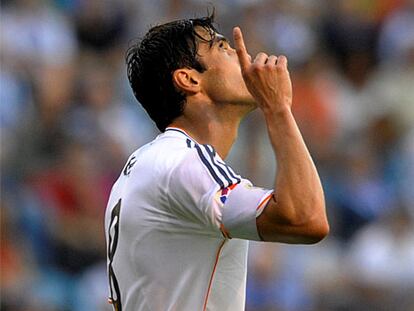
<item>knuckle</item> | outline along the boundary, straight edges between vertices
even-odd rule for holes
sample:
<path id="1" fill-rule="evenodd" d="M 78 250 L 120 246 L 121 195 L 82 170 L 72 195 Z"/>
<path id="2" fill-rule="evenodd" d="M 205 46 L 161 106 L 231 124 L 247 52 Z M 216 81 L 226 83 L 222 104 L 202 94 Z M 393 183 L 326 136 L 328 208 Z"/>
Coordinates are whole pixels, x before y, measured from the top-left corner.
<path id="1" fill-rule="evenodd" d="M 252 72 L 252 68 L 250 67 L 248 68 L 242 69 L 242 75 L 247 78 L 249 78 L 251 76 Z"/>
<path id="2" fill-rule="evenodd" d="M 276 68 L 276 70 L 277 74 L 281 76 L 285 74 L 286 70 L 282 67 L 278 68 Z"/>
<path id="3" fill-rule="evenodd" d="M 252 75 L 252 71 L 250 69 L 248 70 L 242 71 L 242 76 L 246 79 L 250 79 L 251 75 Z"/>
<path id="4" fill-rule="evenodd" d="M 259 64 L 256 63 L 252 65 L 252 71 L 255 72 L 259 72 L 263 70 L 263 66 Z"/>

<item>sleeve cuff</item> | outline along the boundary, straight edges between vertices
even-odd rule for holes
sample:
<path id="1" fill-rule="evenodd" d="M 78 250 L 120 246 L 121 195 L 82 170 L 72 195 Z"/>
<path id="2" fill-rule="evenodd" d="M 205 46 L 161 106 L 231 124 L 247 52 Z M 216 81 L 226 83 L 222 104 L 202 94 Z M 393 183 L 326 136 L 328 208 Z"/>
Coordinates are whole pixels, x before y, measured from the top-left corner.
<path id="1" fill-rule="evenodd" d="M 267 203 L 271 197 L 273 190 L 270 190 L 261 188 L 253 187 L 251 183 L 247 181 L 244 181 L 233 189 L 229 195 L 223 207 L 222 218 L 222 222 L 230 237 L 258 241 L 262 241 L 258 233 L 256 223 L 256 219 L 262 212 Z"/>

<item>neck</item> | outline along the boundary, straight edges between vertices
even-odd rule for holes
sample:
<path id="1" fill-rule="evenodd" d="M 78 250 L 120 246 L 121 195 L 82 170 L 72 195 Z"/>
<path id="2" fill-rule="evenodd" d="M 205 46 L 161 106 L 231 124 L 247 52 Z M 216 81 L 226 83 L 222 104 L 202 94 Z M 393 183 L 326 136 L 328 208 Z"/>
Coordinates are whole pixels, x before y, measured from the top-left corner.
<path id="1" fill-rule="evenodd" d="M 185 114 L 174 120 L 169 126 L 179 128 L 184 130 L 200 144 L 207 144 L 212 145 L 222 159 L 226 158 L 237 136 L 238 130 L 242 116 L 234 110 L 240 110 L 240 108 L 236 106 L 230 107 L 218 113 L 216 111 L 213 113 L 205 111 L 191 115 Z"/>

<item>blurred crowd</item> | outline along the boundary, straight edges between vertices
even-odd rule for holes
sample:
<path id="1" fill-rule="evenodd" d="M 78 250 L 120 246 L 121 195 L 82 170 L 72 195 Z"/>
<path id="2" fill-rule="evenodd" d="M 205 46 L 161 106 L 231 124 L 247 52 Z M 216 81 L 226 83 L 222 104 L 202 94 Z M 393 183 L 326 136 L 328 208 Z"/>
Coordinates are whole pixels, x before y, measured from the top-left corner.
<path id="1" fill-rule="evenodd" d="M 110 189 L 130 153 L 159 134 L 154 125 L 133 97 L 126 78 L 124 56 L 130 42 L 142 36 L 151 26 L 177 18 L 204 16 L 214 4 L 218 28 L 231 40 L 231 27 L 241 25 L 250 54 L 261 52 L 287 55 L 294 89 L 294 113 L 319 170 L 325 191 L 331 234 L 326 240 L 314 246 L 251 243 L 250 251 L 246 311 L 409 311 L 414 308 L 414 0 L 230 0 L 205 2 L 198 0 L 2 0 L 0 15 L 0 98 L 1 164 L 0 309 L 6 311 L 56 311 L 111 310 L 107 300 L 107 284 L 103 214 Z M 262 115 L 257 110 L 243 122 L 238 139 L 227 161 L 236 170 L 257 185 L 273 188 L 274 157 L 268 139 Z"/>

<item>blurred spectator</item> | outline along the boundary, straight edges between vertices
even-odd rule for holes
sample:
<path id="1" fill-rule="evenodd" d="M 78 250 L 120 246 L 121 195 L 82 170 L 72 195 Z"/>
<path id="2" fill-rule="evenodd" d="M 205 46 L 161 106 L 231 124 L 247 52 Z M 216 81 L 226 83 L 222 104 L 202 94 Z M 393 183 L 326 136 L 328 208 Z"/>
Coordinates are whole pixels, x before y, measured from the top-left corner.
<path id="1" fill-rule="evenodd" d="M 72 63 L 77 52 L 77 43 L 74 37 L 73 29 L 69 23 L 68 19 L 42 1 L 30 0 L 19 0 L 1 11 L 1 37 L 3 58 L 7 58 L 8 70 L 24 72 L 37 86 L 39 100 L 53 113 L 54 107 L 69 97 L 71 90 Z"/>
<path id="2" fill-rule="evenodd" d="M 302 65 L 300 70 L 295 71 L 292 75 L 295 95 L 293 99 L 293 104 L 292 109 L 299 126 L 303 133 L 306 142 L 317 162 L 326 157 L 333 152 L 333 144 L 337 134 L 336 113 L 332 104 L 335 99 L 335 95 L 336 85 L 330 81 L 330 68 L 326 59 L 323 55 L 316 55 Z"/>
<path id="3" fill-rule="evenodd" d="M 9 158 L 11 157 L 12 142 L 18 139 L 16 132 L 22 125 L 32 118 L 32 113 L 35 112 L 34 119 L 40 118 L 48 124 L 54 123 L 71 94 L 73 70 L 72 66 L 77 50 L 77 45 L 72 28 L 67 19 L 45 3 L 31 0 L 17 0 L 5 7 L 0 11 L 1 46 L 1 56 L 2 64 L 0 73 L 1 81 L 1 92 L 2 106 L 1 110 L 2 130 L 5 130 L 4 137 L 6 150 L 2 152 Z M 49 134 L 53 136 L 53 131 Z"/>
<path id="4" fill-rule="evenodd" d="M 77 37 L 82 49 L 94 50 L 96 53 L 108 51 L 123 42 L 126 26 L 126 22 L 125 15 L 122 4 L 118 5 L 115 1 L 102 1 L 93 0 L 89 1 L 81 1 L 77 9 L 76 24 L 76 31 Z"/>
<path id="5" fill-rule="evenodd" d="M 25 237 L 16 232 L 18 225 L 17 220 L 13 218 L 8 209 L 4 206 L 5 202 L 2 202 L 1 211 L 1 233 L 0 237 L 1 241 L 0 256 L 1 278 L 0 288 L 1 292 L 1 303 L 0 305 L 2 310 L 10 310 L 23 303 L 20 300 L 24 298 L 24 293 L 27 291 L 29 282 L 34 278 L 33 260 L 29 245 L 28 245 L 24 239 Z"/>
<path id="6" fill-rule="evenodd" d="M 402 167 L 400 171 L 405 173 L 401 176 L 397 176 L 402 180 L 401 184 L 400 195 L 402 200 L 408 211 L 414 219 L 414 204 L 411 203 L 414 202 L 414 193 L 412 190 L 412 185 L 414 185 L 414 128 L 413 126 L 408 134 L 404 139 L 402 150 Z"/>
<path id="7" fill-rule="evenodd" d="M 358 88 L 362 87 L 367 80 L 372 69 L 375 64 L 375 46 L 377 35 L 376 24 L 371 15 L 370 11 L 360 6 L 360 1 L 337 0 L 332 2 L 322 25 L 322 31 L 324 43 L 337 60 L 345 76 L 351 84 Z"/>
<path id="8" fill-rule="evenodd" d="M 414 0 L 405 0 L 404 5 L 387 16 L 381 28 L 379 40 L 378 56 L 381 61 L 385 63 L 396 63 L 400 65 L 404 64 L 409 58 L 413 58 L 414 48 L 414 34 L 412 30 L 414 27 Z"/>
<path id="9" fill-rule="evenodd" d="M 127 18 L 124 4 L 116 1 L 110 1 L 91 0 L 87 1 L 79 1 L 74 14 L 74 26 L 77 39 L 81 48 L 79 55 L 81 61 L 98 61 L 102 64 L 114 67 L 120 65 L 119 60 L 124 54 L 125 47 L 124 43 L 126 39 L 127 29 Z"/>
<path id="10" fill-rule="evenodd" d="M 74 37 L 73 28 L 67 17 L 61 15 L 44 1 L 28 0 L 17 0 L 3 7 L 1 14 L 1 36 L 3 51 L 8 57 L 8 63 L 14 62 L 25 66 L 27 70 L 35 70 L 42 65 L 63 65 L 71 62 L 77 50 L 77 45 Z"/>
<path id="11" fill-rule="evenodd" d="M 107 301 L 109 291 L 108 293 L 106 270 L 106 262 L 102 261 L 91 267 L 84 272 L 80 278 L 78 283 L 77 290 L 77 299 L 75 303 L 75 310 L 80 311 L 98 310 L 103 311 L 108 311 L 112 310 L 112 306 Z"/>
<path id="12" fill-rule="evenodd" d="M 267 40 L 268 46 L 270 51 L 276 51 L 277 54 L 289 55 L 289 63 L 292 68 L 305 63 L 315 54 L 317 48 L 316 43 L 316 35 L 312 26 L 308 20 L 309 16 L 304 15 L 305 8 L 296 3 L 296 7 L 288 1 L 283 1 L 279 2 L 273 2 L 273 11 L 267 12 L 269 23 L 266 28 L 268 29 Z M 312 9 L 312 5 L 308 4 L 308 9 Z"/>
<path id="13" fill-rule="evenodd" d="M 55 102 L 56 104 L 50 103 L 50 106 L 40 99 L 39 91 L 36 87 L 36 106 L 31 109 L 27 109 L 27 113 L 21 118 L 20 127 L 16 128 L 13 139 L 18 143 L 13 145 L 13 153 L 8 168 L 13 170 L 12 174 L 15 174 L 18 178 L 27 177 L 55 165 L 57 158 L 61 153 L 67 142 L 67 136 L 64 129 L 64 118 L 68 108 L 68 101 L 63 101 Z"/>
<path id="14" fill-rule="evenodd" d="M 125 104 L 122 99 L 117 93 L 117 77 L 113 75 L 113 68 L 104 67 L 98 62 L 86 62 L 80 71 L 79 78 L 78 98 L 72 105 L 72 109 L 67 115 L 67 130 L 73 138 L 84 143 L 94 148 L 96 155 L 107 170 L 113 167 L 117 175 L 119 167 L 123 165 L 125 160 L 131 152 L 148 141 L 148 137 L 155 135 L 154 128 L 138 108 L 139 104 L 135 102 L 133 105 Z"/>
<path id="15" fill-rule="evenodd" d="M 379 163 L 375 157 L 364 149 L 349 154 L 342 159 L 344 163 L 341 180 L 342 193 L 336 202 L 341 210 L 340 214 L 335 216 L 339 217 L 338 221 L 342 223 L 337 229 L 342 229 L 339 233 L 342 238 L 348 239 L 362 226 L 377 219 L 386 212 L 393 209 L 395 205 L 395 196 L 392 188 L 386 184 L 381 175 Z"/>
<path id="16" fill-rule="evenodd" d="M 370 113 L 375 116 L 383 116 L 387 114 L 393 116 L 399 122 L 399 126 L 406 130 L 413 126 L 414 122 L 414 90 L 412 86 L 414 82 L 414 47 L 406 59 L 396 59 L 395 62 L 388 62 L 379 67 L 373 74 L 369 85 L 367 86 L 373 96 L 370 106 Z"/>
<path id="17" fill-rule="evenodd" d="M 391 310 L 398 305 L 398 310 L 405 311 L 411 310 L 414 305 L 414 300 L 411 294 L 414 289 L 414 250 L 414 222 L 405 209 L 400 208 L 382 218 L 382 220 L 366 227 L 357 234 L 350 247 L 348 260 L 349 280 L 353 293 L 353 310 Z"/>
<path id="18" fill-rule="evenodd" d="M 256 243 L 252 243 L 250 251 L 251 252 L 249 264 L 249 275 L 247 287 L 247 300 L 246 311 L 296 311 L 312 309 L 312 300 L 309 294 L 309 287 L 304 281 L 304 271 L 303 269 L 306 265 L 306 257 L 302 255 L 306 254 L 305 248 L 292 247 L 288 249 L 284 246 L 267 244 L 266 246 Z"/>
<path id="19" fill-rule="evenodd" d="M 56 240 L 58 248 L 63 252 L 57 262 L 62 268 L 72 272 L 82 271 L 88 264 L 96 261 L 103 253 L 105 248 L 102 236 L 102 230 L 100 220 L 103 215 L 104 208 L 112 180 L 107 180 L 106 172 L 101 170 L 98 162 L 91 151 L 81 144 L 74 143 L 67 145 L 61 156 L 59 165 L 43 172 L 33 177 L 33 186 L 37 191 L 46 213 L 50 214 L 54 218 L 54 223 L 50 225 L 51 233 Z"/>

